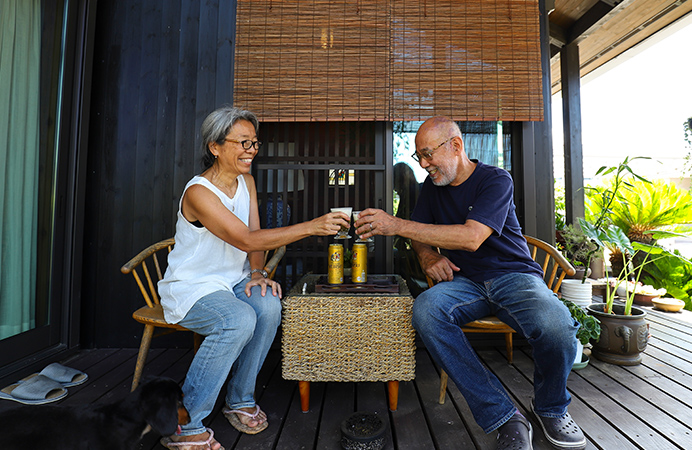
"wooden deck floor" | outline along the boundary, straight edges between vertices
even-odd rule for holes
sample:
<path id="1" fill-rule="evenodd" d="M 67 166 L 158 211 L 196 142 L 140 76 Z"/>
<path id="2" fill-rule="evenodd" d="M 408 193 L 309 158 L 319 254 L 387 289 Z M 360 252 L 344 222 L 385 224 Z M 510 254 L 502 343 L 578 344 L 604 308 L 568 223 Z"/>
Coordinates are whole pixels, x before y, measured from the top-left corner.
<path id="1" fill-rule="evenodd" d="M 269 415 L 270 428 L 256 436 L 239 435 L 224 419 L 219 402 L 207 422 L 227 449 L 340 449 L 339 423 L 353 411 L 377 412 L 389 425 L 387 449 L 494 449 L 494 435 L 485 435 L 475 423 L 462 397 L 451 382 L 447 403 L 437 404 L 438 371 L 424 348 L 417 349 L 416 380 L 400 384 L 399 409 L 393 413 L 387 410 L 386 383 L 312 383 L 311 411 L 301 413 L 296 382 L 282 380 L 280 366 L 280 352 L 278 348 L 271 351 L 259 377 L 258 402 Z M 568 387 L 573 397 L 570 412 L 587 434 L 590 449 L 692 449 L 692 313 L 672 314 L 648 310 L 652 337 L 641 365 L 633 367 L 614 366 L 593 359 L 585 369 L 571 372 Z M 69 389 L 69 395 L 61 404 L 77 405 L 110 401 L 127 394 L 137 354 L 135 349 L 95 349 L 83 351 L 62 363 L 88 372 L 90 382 Z M 516 348 L 514 365 L 508 365 L 502 348 L 479 348 L 478 353 L 488 366 L 503 382 L 521 410 L 529 416 L 533 365 L 529 348 Z M 191 351 L 182 349 L 153 349 L 145 370 L 147 374 L 161 374 L 182 381 L 192 356 Z M 535 449 L 550 449 L 533 417 Z M 157 436 L 150 434 L 145 436 L 139 449 L 160 449 Z M 0 411 L 12 407 L 16 403 L 0 400 Z"/>

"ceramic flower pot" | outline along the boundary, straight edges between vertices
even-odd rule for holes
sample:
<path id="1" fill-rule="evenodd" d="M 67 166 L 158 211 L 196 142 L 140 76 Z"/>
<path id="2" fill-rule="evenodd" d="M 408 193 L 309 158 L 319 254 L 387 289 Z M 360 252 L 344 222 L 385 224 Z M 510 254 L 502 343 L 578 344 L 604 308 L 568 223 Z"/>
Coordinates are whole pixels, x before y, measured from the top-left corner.
<path id="1" fill-rule="evenodd" d="M 578 370 L 582 369 L 588 365 L 589 359 L 587 355 L 583 353 L 584 347 L 582 343 L 578 341 L 577 349 L 577 353 L 572 368 L 574 370 Z"/>
<path id="2" fill-rule="evenodd" d="M 586 307 L 592 303 L 592 284 L 588 281 L 582 283 L 580 279 L 564 279 L 560 288 L 562 295 L 562 297 L 573 302 L 579 306 Z"/>
<path id="3" fill-rule="evenodd" d="M 605 303 L 596 303 L 587 307 L 588 313 L 595 316 L 599 319 L 601 327 L 601 333 L 599 342 L 592 342 L 592 355 L 602 361 L 618 365 L 636 365 L 642 362 L 641 352 L 645 350 L 649 337 L 649 326 L 645 319 L 647 313 L 640 308 L 632 307 L 632 315 L 628 316 L 623 315 L 624 305 L 613 305 L 614 314 L 608 314 L 604 312 Z"/>

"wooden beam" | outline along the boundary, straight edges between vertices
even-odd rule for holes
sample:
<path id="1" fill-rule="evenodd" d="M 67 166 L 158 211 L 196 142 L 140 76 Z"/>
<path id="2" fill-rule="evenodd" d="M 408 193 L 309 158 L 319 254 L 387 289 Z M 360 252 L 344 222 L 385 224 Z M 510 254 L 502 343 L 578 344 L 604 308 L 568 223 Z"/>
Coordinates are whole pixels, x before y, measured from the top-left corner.
<path id="1" fill-rule="evenodd" d="M 624 0 L 620 2 L 601 0 L 595 4 L 571 26 L 567 33 L 567 44 L 574 42 L 579 43 L 594 31 L 609 20 L 621 10 L 627 7 L 634 0 Z"/>
<path id="2" fill-rule="evenodd" d="M 578 44 L 573 42 L 562 48 L 560 53 L 561 67 L 562 100 L 563 116 L 564 148 L 565 194 L 566 223 L 574 223 L 577 217 L 584 217 L 583 166 L 582 131 L 580 99 L 580 69 Z"/>
<path id="3" fill-rule="evenodd" d="M 555 46 L 560 48 L 567 44 L 567 38 L 566 33 L 564 28 L 552 22 L 549 22 L 550 45 Z"/>
<path id="4" fill-rule="evenodd" d="M 545 8 L 545 0 L 539 0 L 541 60 L 543 79 L 543 89 L 544 121 L 521 122 L 522 129 L 521 133 L 522 145 L 520 166 L 522 171 L 521 184 L 515 184 L 523 190 L 522 216 L 524 220 L 524 233 L 529 234 L 550 243 L 555 243 L 554 196 L 554 187 L 551 106 L 549 30 L 548 17 Z"/>

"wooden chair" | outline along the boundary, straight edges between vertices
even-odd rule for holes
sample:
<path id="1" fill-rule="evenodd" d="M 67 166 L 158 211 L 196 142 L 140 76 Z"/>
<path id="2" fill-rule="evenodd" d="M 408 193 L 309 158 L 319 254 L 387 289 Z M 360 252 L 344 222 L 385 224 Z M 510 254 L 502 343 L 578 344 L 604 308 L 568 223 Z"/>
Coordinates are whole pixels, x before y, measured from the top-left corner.
<path id="1" fill-rule="evenodd" d="M 573 276 L 577 271 L 564 256 L 553 246 L 539 239 L 529 236 L 524 236 L 527 241 L 532 258 L 541 265 L 544 275 L 544 280 L 549 288 L 556 294 L 565 276 Z M 516 331 L 495 316 L 487 316 L 481 319 L 471 322 L 461 327 L 465 333 L 503 333 L 505 338 L 508 363 L 513 363 L 513 335 Z M 447 373 L 442 369 L 439 396 L 439 403 L 444 404 L 448 379 Z M 542 252 L 542 262 L 537 260 L 539 248 Z M 427 277 L 429 288 L 434 285 L 433 280 Z"/>
<path id="2" fill-rule="evenodd" d="M 132 273 L 143 297 L 146 305 L 136 310 L 132 316 L 136 321 L 144 325 L 144 330 L 141 341 L 131 388 L 133 392 L 140 380 L 151 343 L 156 328 L 164 329 L 155 336 L 160 336 L 179 331 L 190 331 L 184 327 L 177 324 L 170 324 L 165 321 L 157 290 L 157 282 L 161 280 L 165 271 L 167 256 L 175 243 L 174 238 L 170 238 L 149 246 L 121 267 L 121 273 L 126 274 Z M 268 272 L 270 279 L 274 276 L 279 262 L 287 249 L 283 246 L 275 250 L 271 259 L 266 261 L 270 252 L 266 252 L 264 269 Z M 204 337 L 194 332 L 194 350 L 197 351 Z"/>

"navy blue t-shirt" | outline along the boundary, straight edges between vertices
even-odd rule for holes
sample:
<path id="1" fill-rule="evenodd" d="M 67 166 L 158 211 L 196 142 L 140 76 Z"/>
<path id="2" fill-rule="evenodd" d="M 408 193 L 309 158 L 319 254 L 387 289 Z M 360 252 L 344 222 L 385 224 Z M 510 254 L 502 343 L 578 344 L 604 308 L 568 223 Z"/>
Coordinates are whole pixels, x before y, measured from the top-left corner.
<path id="1" fill-rule="evenodd" d="M 505 170 L 472 160 L 478 164 L 470 177 L 458 186 L 435 186 L 428 176 L 424 182 L 416 205 L 412 214 L 412 220 L 422 223 L 447 225 L 456 224 L 464 224 L 469 218 L 493 228 L 493 232 L 488 238 L 475 252 L 459 250 L 447 250 L 446 254 L 451 261 L 461 269 L 460 274 L 476 282 L 481 283 L 504 274 L 520 272 L 543 276 L 541 267 L 532 259 L 518 221 L 513 200 L 513 184 L 510 174 Z"/>

